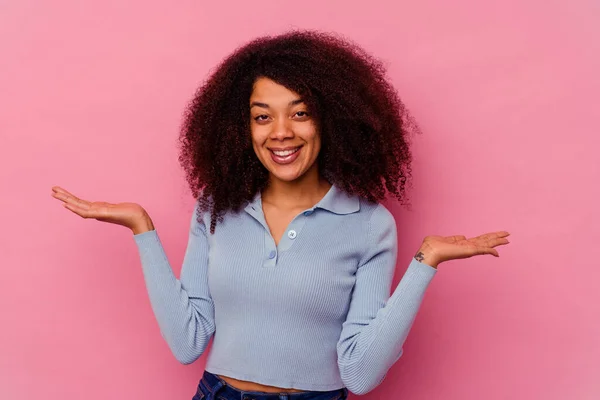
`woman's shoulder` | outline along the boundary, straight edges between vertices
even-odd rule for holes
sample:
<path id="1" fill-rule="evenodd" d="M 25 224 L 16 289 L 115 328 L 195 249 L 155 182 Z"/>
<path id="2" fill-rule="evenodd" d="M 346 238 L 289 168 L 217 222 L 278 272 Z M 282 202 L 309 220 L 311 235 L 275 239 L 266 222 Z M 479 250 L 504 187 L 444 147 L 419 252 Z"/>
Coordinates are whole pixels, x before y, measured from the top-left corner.
<path id="1" fill-rule="evenodd" d="M 191 213 L 191 230 L 200 229 L 205 232 L 207 226 L 210 226 L 211 214 L 210 199 L 207 201 L 203 201 L 201 197 L 195 199 Z"/>
<path id="2" fill-rule="evenodd" d="M 386 224 L 395 223 L 395 219 L 393 215 L 385 205 L 379 202 L 371 202 L 365 199 L 359 198 L 360 206 L 360 211 L 364 218 L 371 223 L 384 223 Z"/>

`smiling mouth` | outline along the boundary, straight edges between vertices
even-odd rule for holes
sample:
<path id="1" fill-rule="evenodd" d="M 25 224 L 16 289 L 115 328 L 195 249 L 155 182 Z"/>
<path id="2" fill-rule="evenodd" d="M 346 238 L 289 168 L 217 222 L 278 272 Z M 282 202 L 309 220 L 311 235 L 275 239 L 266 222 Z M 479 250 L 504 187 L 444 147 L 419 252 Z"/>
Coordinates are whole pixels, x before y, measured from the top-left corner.
<path id="1" fill-rule="evenodd" d="M 300 150 L 300 147 L 298 147 L 294 149 L 282 150 L 270 150 L 271 152 L 277 156 L 282 157 L 286 157 L 290 155 L 295 153 Z"/>
<path id="2" fill-rule="evenodd" d="M 278 164 L 288 164 L 294 161 L 298 156 L 302 147 L 301 146 L 294 148 L 290 148 L 283 150 L 277 150 L 269 149 L 273 161 Z"/>

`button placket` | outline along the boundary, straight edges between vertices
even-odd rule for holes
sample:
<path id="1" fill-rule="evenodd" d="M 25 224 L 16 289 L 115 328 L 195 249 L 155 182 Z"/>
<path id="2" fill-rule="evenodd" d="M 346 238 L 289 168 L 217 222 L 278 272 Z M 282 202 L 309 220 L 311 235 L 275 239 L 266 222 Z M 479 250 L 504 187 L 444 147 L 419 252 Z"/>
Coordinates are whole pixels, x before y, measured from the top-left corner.
<path id="1" fill-rule="evenodd" d="M 276 267 L 281 252 L 289 249 L 299 235 L 306 221 L 308 215 L 315 211 L 310 209 L 298 214 L 289 225 L 285 233 L 281 239 L 278 245 L 276 245 L 264 218 L 263 214 L 251 207 L 249 207 L 253 212 L 247 211 L 264 226 L 264 257 L 263 267 L 270 268 Z"/>
<path id="2" fill-rule="evenodd" d="M 265 228 L 264 237 L 264 252 L 265 256 L 264 257 L 263 267 L 268 268 L 273 268 L 276 266 L 278 257 L 278 250 L 275 245 L 274 241 L 269 232 Z"/>
<path id="3" fill-rule="evenodd" d="M 279 252 L 287 250 L 291 247 L 296 240 L 298 240 L 302 230 L 307 218 L 303 213 L 299 213 L 289 225 L 278 246 L 278 250 Z"/>

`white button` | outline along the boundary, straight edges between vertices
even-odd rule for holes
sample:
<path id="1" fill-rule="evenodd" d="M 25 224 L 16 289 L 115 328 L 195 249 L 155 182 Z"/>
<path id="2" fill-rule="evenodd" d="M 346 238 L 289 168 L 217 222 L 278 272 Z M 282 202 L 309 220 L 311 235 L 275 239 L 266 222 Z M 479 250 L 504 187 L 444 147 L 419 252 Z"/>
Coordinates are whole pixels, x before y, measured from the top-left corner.
<path id="1" fill-rule="evenodd" d="M 294 239 L 297 235 L 296 231 L 295 230 L 291 230 L 288 232 L 288 236 L 290 239 Z"/>

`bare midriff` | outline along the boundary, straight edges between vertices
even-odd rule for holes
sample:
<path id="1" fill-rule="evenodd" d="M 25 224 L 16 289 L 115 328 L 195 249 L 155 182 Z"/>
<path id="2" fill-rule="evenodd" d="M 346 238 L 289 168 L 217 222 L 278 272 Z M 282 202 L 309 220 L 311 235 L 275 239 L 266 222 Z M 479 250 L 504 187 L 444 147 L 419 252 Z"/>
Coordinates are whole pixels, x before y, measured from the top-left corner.
<path id="1" fill-rule="evenodd" d="M 240 380 L 233 378 L 221 375 L 217 375 L 229 385 L 238 390 L 249 391 L 255 391 L 271 393 L 275 393 L 286 392 L 290 393 L 295 392 L 304 392 L 303 390 L 299 390 L 291 388 L 281 388 L 273 386 L 264 385 L 257 383 L 249 381 Z"/>

